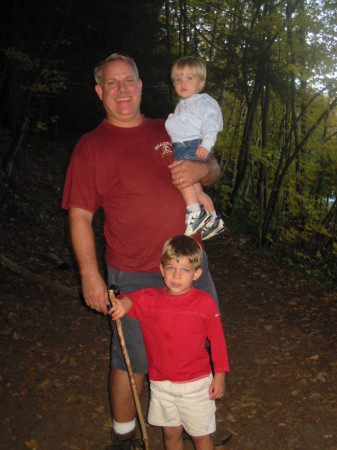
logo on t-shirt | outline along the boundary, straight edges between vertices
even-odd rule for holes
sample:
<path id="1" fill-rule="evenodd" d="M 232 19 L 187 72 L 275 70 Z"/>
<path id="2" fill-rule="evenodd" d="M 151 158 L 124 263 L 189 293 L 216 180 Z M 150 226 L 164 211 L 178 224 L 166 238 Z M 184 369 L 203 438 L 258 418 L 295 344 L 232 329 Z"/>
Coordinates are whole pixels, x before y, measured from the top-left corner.
<path id="1" fill-rule="evenodd" d="M 164 157 L 173 153 L 172 146 L 171 142 L 162 142 L 154 147 L 157 152 L 158 150 L 161 151 L 161 156 Z"/>

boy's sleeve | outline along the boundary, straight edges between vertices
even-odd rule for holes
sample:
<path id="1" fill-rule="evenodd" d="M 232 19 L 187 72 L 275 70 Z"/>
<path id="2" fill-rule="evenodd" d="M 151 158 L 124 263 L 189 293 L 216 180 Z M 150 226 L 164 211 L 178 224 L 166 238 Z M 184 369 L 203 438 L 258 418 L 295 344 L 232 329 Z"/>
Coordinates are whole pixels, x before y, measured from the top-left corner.
<path id="1" fill-rule="evenodd" d="M 217 135 L 223 128 L 223 119 L 221 110 L 219 104 L 211 97 L 207 96 L 203 101 L 202 107 L 203 109 L 203 119 L 202 128 L 201 132 L 203 136 L 201 145 L 210 151 L 214 146 L 216 142 Z"/>
<path id="2" fill-rule="evenodd" d="M 229 372 L 229 366 L 227 349 L 225 337 L 222 325 L 221 318 L 218 308 L 213 298 L 210 298 L 209 302 L 209 306 L 207 322 L 207 335 L 210 343 L 212 364 L 214 369 L 214 373 L 222 373 Z"/>
<path id="3" fill-rule="evenodd" d="M 135 291 L 130 293 L 124 294 L 120 294 L 117 298 L 122 298 L 123 296 L 127 296 L 131 299 L 132 303 L 132 307 L 131 308 L 127 314 L 130 317 L 136 318 L 136 319 L 140 320 L 142 315 L 143 308 L 142 307 L 142 303 L 143 294 L 142 290 L 138 290 L 140 291 Z"/>

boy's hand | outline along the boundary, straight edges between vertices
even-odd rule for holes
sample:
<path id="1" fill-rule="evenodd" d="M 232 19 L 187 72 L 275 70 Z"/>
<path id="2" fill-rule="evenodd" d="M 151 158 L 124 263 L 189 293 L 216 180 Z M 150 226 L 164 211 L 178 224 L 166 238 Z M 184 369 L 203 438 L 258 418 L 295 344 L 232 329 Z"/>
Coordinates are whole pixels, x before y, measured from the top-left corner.
<path id="1" fill-rule="evenodd" d="M 131 299 L 128 297 L 123 297 L 121 300 L 117 299 L 112 302 L 112 306 L 108 313 L 114 321 L 115 321 L 123 317 L 131 309 L 132 303 Z"/>
<path id="2" fill-rule="evenodd" d="M 205 148 L 201 146 L 199 146 L 196 151 L 196 157 L 197 155 L 198 159 L 205 160 L 208 156 L 210 152 Z"/>
<path id="3" fill-rule="evenodd" d="M 222 398 L 225 394 L 225 374 L 223 373 L 215 373 L 214 376 L 213 380 L 209 387 L 209 394 L 210 400 L 214 400 Z"/>

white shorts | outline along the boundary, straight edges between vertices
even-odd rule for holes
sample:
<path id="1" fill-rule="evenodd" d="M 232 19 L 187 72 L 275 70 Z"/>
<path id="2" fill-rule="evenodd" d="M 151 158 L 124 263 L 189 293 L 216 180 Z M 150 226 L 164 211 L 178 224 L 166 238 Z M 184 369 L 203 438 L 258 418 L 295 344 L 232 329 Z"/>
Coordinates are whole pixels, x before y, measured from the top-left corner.
<path id="1" fill-rule="evenodd" d="M 209 387 L 213 378 L 212 373 L 209 376 L 192 382 L 180 383 L 176 383 L 168 381 L 151 381 L 150 386 L 151 394 L 148 415 L 148 422 L 152 425 L 164 427 L 177 426 L 182 425 L 187 433 L 193 436 L 203 436 L 215 432 L 216 426 L 215 413 L 216 409 L 214 400 L 209 400 Z"/>

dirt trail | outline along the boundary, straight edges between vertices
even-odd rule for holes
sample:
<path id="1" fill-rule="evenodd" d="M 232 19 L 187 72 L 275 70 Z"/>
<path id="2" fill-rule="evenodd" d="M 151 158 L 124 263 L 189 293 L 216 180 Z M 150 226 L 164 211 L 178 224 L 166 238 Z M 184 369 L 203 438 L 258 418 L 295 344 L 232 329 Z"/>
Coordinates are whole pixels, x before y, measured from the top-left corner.
<path id="1" fill-rule="evenodd" d="M 233 434 L 232 441 L 223 448 L 230 450 L 273 450 L 304 449 L 330 450 L 337 449 L 337 360 L 336 356 L 337 328 L 337 291 L 324 291 L 320 285 L 311 283 L 294 271 L 280 267 L 276 262 L 263 258 L 243 240 L 236 238 L 228 234 L 210 240 L 206 246 L 215 283 L 217 287 L 229 352 L 231 371 L 227 379 L 227 394 L 225 400 L 218 405 L 219 417 L 226 421 Z M 24 279 L 3 267 L 0 290 L 1 322 L 0 374 L 1 428 L 0 448 L 4 450 L 38 449 L 43 450 L 101 450 L 108 444 L 111 425 L 107 391 L 109 348 L 109 326 L 106 318 L 89 311 L 78 298 L 51 291 L 44 285 Z M 47 268 L 44 272 L 53 279 L 61 280 L 68 286 L 78 286 L 75 270 L 71 268 L 62 272 Z M 148 426 L 151 450 L 162 450 L 160 430 Z M 143 411 L 146 411 L 147 395 L 142 398 Z"/>

